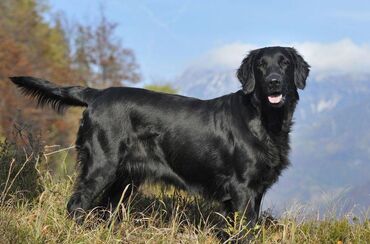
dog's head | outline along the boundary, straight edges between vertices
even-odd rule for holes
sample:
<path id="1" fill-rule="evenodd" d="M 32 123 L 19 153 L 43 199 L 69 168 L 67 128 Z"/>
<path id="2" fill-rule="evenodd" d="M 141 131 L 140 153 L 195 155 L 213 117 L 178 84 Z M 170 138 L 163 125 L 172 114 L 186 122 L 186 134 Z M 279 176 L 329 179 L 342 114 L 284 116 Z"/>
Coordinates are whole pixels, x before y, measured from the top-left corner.
<path id="1" fill-rule="evenodd" d="M 297 52 L 294 48 L 282 47 L 267 47 L 251 51 L 243 61 L 237 72 L 237 76 L 241 83 L 244 93 L 248 94 L 254 92 L 256 93 L 258 98 L 261 102 L 266 103 L 273 107 L 281 107 L 287 102 L 285 101 L 296 99 L 297 89 L 298 88 L 303 90 L 306 84 L 306 79 L 309 73 L 309 66 L 303 58 Z"/>

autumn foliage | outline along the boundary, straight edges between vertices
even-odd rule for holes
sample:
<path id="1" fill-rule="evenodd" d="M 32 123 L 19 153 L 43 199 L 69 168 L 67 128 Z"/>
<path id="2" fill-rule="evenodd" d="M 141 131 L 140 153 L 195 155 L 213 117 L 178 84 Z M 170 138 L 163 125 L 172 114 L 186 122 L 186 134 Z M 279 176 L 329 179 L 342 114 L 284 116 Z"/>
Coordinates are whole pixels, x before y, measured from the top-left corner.
<path id="1" fill-rule="evenodd" d="M 45 78 L 61 85 L 88 85 L 100 88 L 113 85 L 122 85 L 128 82 L 136 82 L 140 80 L 138 68 L 133 51 L 123 47 L 121 41 L 114 36 L 116 25 L 108 21 L 103 13 L 97 25 L 87 26 L 76 23 L 72 24 L 72 31 L 63 25 L 63 18 L 57 17 L 52 21 L 46 21 L 43 16 L 50 11 L 44 1 L 32 0 L 0 0 L 0 139 L 11 136 L 14 123 L 20 128 L 25 128 L 39 134 L 49 143 L 64 145 L 73 143 L 78 118 L 80 115 L 79 111 L 68 112 L 68 116 L 60 116 L 50 109 L 37 109 L 35 103 L 22 96 L 8 79 L 9 76 L 20 76 L 27 75 Z"/>

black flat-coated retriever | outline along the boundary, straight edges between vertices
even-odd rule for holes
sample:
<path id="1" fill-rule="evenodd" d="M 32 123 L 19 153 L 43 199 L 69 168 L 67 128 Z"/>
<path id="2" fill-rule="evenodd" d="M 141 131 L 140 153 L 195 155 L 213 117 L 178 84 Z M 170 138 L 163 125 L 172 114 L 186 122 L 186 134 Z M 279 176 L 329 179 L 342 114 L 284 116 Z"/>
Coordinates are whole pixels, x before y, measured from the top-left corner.
<path id="1" fill-rule="evenodd" d="M 11 79 L 24 93 L 37 99 L 40 105 L 49 104 L 58 111 L 67 106 L 85 106 L 77 137 L 76 145 L 81 171 L 73 194 L 68 203 L 68 212 L 75 217 L 79 209 L 88 210 L 99 205 L 116 205 L 126 185 L 138 186 L 145 181 L 161 181 L 191 191 L 195 191 L 223 203 L 226 213 L 243 212 L 252 226 L 258 218 L 262 196 L 271 185 L 276 182 L 283 169 L 288 166 L 289 136 L 294 111 L 299 98 L 297 88 L 304 89 L 309 70 L 309 66 L 294 48 L 278 47 L 267 47 L 251 51 L 237 71 L 237 76 L 242 84 L 241 91 L 209 100 L 201 100 L 182 96 L 159 93 L 137 88 L 113 87 L 101 90 L 77 86 L 59 87 L 47 81 L 30 77 L 11 77 Z"/>

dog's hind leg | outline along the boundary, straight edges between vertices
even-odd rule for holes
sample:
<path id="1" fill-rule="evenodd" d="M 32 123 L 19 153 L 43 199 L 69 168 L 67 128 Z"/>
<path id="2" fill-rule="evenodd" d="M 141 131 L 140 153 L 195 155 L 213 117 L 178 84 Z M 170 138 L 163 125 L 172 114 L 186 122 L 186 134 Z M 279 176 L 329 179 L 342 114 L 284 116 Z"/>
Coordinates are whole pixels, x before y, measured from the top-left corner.
<path id="1" fill-rule="evenodd" d="M 88 168 L 83 171 L 78 180 L 75 187 L 75 190 L 70 199 L 67 206 L 67 210 L 71 217 L 75 218 L 77 222 L 81 223 L 83 221 L 83 217 L 86 212 L 94 207 L 93 204 L 95 200 L 112 182 L 115 178 L 115 167 L 112 167 L 111 163 L 106 159 L 101 158 L 98 162 L 94 159 L 93 159 Z"/>

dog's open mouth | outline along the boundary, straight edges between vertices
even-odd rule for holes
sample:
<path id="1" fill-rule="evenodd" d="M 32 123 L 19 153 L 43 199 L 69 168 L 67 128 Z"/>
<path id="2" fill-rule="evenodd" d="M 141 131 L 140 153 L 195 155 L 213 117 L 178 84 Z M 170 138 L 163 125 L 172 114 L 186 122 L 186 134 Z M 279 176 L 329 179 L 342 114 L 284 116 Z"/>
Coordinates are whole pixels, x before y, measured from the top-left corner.
<path id="1" fill-rule="evenodd" d="M 268 99 L 271 104 L 279 104 L 283 99 L 283 97 L 281 93 L 275 93 L 277 94 L 272 94 L 268 96 Z"/>

